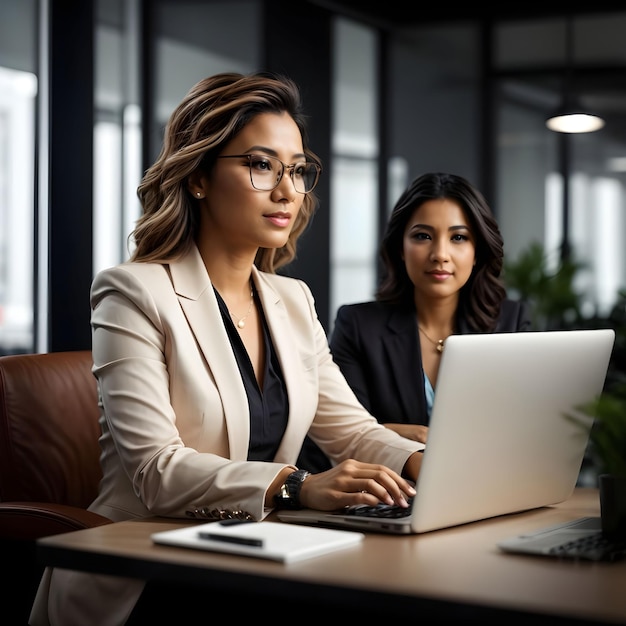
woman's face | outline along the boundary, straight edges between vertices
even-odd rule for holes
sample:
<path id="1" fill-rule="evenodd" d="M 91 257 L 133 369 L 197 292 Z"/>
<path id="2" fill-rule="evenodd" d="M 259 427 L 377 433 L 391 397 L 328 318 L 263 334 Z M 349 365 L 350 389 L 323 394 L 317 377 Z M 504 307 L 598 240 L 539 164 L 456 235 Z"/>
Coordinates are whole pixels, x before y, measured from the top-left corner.
<path id="1" fill-rule="evenodd" d="M 475 252 L 475 237 L 460 205 L 455 201 L 443 198 L 426 201 L 414 211 L 405 228 L 403 239 L 403 257 L 408 275 L 414 285 L 417 297 L 431 299 L 444 298 L 452 296 L 457 297 L 459 291 L 469 279 L 476 261 Z"/>
<path id="2" fill-rule="evenodd" d="M 277 187 L 268 191 L 259 191 L 252 186 L 248 158 L 237 158 L 218 158 L 209 176 L 202 179 L 202 192 L 204 196 L 202 220 L 208 228 L 202 228 L 203 237 L 211 237 L 211 246 L 225 246 L 229 251 L 254 252 L 260 247 L 277 248 L 285 245 L 306 195 L 296 192 L 287 167 Z M 305 160 L 301 134 L 294 120 L 287 114 L 262 113 L 253 118 L 223 149 L 220 156 L 253 154 L 257 155 L 275 157 L 288 166 Z M 281 165 L 274 161 L 272 165 Z"/>

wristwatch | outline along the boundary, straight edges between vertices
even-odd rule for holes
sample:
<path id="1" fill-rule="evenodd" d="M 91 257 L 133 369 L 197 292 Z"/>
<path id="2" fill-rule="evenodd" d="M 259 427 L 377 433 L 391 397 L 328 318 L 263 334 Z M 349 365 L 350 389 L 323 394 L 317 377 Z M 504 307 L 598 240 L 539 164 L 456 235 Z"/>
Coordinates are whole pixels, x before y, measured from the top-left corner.
<path id="1" fill-rule="evenodd" d="M 293 510 L 302 508 L 300 502 L 300 492 L 303 481 L 310 475 L 310 472 L 300 469 L 289 474 L 278 493 L 274 498 L 275 507 L 281 509 L 289 509 Z"/>

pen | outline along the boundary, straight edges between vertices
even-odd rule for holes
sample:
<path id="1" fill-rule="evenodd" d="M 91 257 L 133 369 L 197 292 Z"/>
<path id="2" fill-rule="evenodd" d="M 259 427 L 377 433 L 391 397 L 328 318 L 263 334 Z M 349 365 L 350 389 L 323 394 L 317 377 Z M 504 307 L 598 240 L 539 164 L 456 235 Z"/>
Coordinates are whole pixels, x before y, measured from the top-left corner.
<path id="1" fill-rule="evenodd" d="M 240 545 L 259 547 L 263 547 L 263 540 L 258 538 L 246 537 L 240 536 L 226 535 L 215 533 L 200 531 L 199 534 L 199 538 L 230 543 Z"/>

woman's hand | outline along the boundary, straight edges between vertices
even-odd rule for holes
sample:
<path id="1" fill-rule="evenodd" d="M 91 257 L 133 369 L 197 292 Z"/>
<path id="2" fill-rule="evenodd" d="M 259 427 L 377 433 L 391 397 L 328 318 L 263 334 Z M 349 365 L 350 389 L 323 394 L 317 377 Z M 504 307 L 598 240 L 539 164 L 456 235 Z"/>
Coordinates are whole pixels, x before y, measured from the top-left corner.
<path id="1" fill-rule="evenodd" d="M 384 423 L 383 425 L 387 428 L 408 439 L 426 444 L 428 433 L 428 427 L 424 425 L 405 424 L 397 423 Z"/>
<path id="2" fill-rule="evenodd" d="M 308 476 L 302 484 L 300 495 L 301 504 L 305 507 L 321 510 L 333 510 L 356 504 L 364 504 L 375 505 L 381 502 L 389 505 L 396 504 L 403 507 L 408 507 L 407 499 L 415 495 L 415 491 L 409 482 L 393 471 L 382 465 L 365 463 L 349 459 L 324 472 Z"/>

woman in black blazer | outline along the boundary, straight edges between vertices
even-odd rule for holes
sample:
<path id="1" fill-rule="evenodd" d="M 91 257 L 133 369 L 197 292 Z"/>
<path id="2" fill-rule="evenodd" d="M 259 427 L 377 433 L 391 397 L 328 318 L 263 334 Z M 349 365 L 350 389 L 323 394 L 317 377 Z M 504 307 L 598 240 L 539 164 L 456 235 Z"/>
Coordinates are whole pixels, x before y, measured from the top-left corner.
<path id="1" fill-rule="evenodd" d="M 341 306 L 338 311 L 330 341 L 333 356 L 359 400 L 379 421 L 407 438 L 426 442 L 439 365 L 447 337 L 454 334 L 529 331 L 531 324 L 529 311 L 526 303 L 508 298 L 501 276 L 503 265 L 503 242 L 498 225 L 482 194 L 462 177 L 445 173 L 428 173 L 414 179 L 398 200 L 392 212 L 380 248 L 383 275 L 373 301 Z M 303 466 L 324 467 L 328 461 L 307 442 L 301 456 Z"/>

